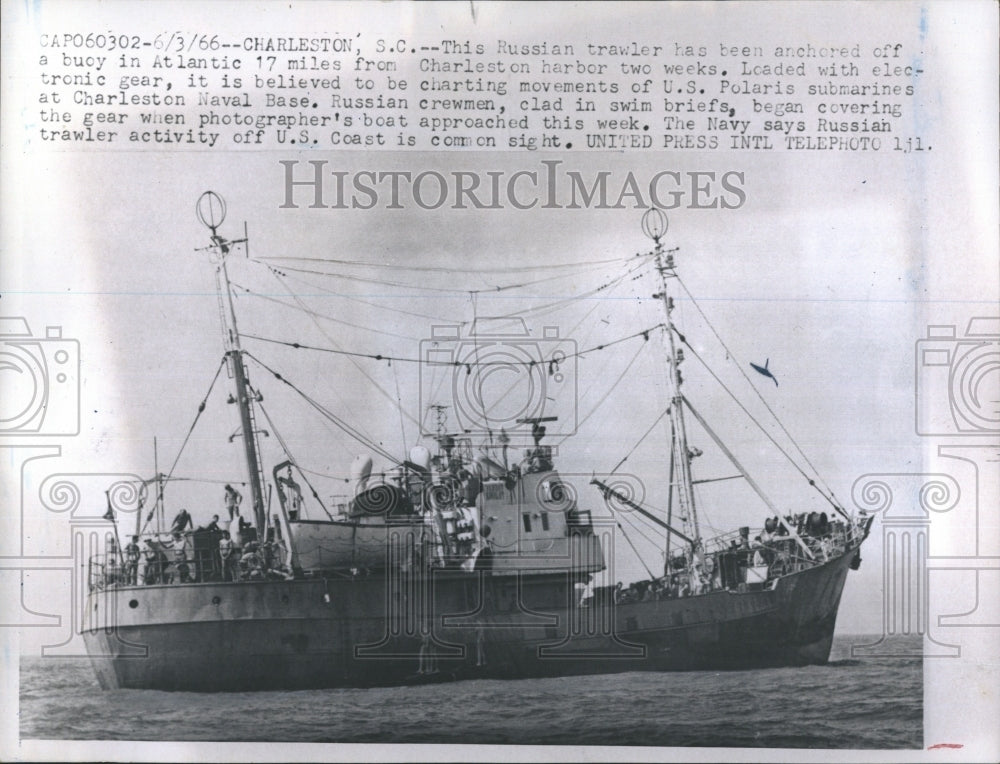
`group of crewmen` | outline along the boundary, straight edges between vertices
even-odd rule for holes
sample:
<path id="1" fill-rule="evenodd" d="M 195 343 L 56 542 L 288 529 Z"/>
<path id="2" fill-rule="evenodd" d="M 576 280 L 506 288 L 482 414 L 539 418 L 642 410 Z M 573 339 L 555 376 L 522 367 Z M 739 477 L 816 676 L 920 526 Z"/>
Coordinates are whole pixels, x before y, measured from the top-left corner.
<path id="1" fill-rule="evenodd" d="M 747 579 L 744 572 L 748 567 L 761 568 L 769 567 L 768 575 L 780 575 L 786 572 L 792 561 L 797 543 L 790 535 L 789 529 L 793 529 L 809 549 L 817 562 L 825 562 L 843 551 L 848 528 L 844 522 L 829 519 L 825 513 L 802 514 L 784 517 L 784 523 L 777 517 L 769 518 L 759 535 L 750 540 L 748 527 L 739 528 L 739 537 L 731 540 L 729 549 L 711 555 L 698 555 L 690 562 L 683 556 L 676 557 L 663 577 L 635 582 L 626 587 L 620 582 L 613 589 L 614 601 L 619 604 L 660 599 L 683 597 L 718 588 L 726 588 Z"/>
<path id="2" fill-rule="evenodd" d="M 123 550 L 121 576 L 117 575 L 118 557 L 110 554 L 104 575 L 105 583 L 121 582 L 126 585 L 137 585 L 142 561 L 142 584 L 147 585 L 219 580 L 235 582 L 247 580 L 290 579 L 294 575 L 285 563 L 286 551 L 277 514 L 268 529 L 266 541 L 259 542 L 253 529 L 239 514 L 240 493 L 227 484 L 226 489 L 226 505 L 235 533 L 220 528 L 217 514 L 207 526 L 194 530 L 190 514 L 183 508 L 171 524 L 172 541 L 166 543 L 148 537 L 141 548 L 138 535 L 133 535 Z M 187 539 L 197 535 L 207 541 L 206 548 L 193 548 L 190 558 Z"/>

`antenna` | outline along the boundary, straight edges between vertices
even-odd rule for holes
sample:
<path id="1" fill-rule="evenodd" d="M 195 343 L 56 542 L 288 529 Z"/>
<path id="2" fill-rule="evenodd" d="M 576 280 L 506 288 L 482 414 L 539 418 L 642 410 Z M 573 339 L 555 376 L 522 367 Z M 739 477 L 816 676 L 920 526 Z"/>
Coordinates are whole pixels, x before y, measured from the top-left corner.
<path id="1" fill-rule="evenodd" d="M 196 204 L 196 213 L 200 222 L 211 230 L 213 239 L 217 239 L 217 229 L 225 219 L 227 210 L 225 202 L 215 191 L 206 191 L 199 198 Z"/>

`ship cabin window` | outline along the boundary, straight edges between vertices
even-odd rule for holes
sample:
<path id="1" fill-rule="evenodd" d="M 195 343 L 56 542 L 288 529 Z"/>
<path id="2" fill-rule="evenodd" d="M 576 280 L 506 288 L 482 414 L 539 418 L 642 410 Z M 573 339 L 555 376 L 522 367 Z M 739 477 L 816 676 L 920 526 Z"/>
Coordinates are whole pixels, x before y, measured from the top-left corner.
<path id="1" fill-rule="evenodd" d="M 531 532 L 532 530 L 531 518 L 529 513 L 522 514 L 523 526 L 525 532 Z"/>
<path id="2" fill-rule="evenodd" d="M 486 482 L 484 488 L 485 498 L 488 500 L 503 500 L 505 493 L 505 487 L 502 481 Z"/>
<path id="3" fill-rule="evenodd" d="M 548 512 L 544 511 L 541 514 L 541 522 L 543 531 L 549 531 L 550 527 Z"/>

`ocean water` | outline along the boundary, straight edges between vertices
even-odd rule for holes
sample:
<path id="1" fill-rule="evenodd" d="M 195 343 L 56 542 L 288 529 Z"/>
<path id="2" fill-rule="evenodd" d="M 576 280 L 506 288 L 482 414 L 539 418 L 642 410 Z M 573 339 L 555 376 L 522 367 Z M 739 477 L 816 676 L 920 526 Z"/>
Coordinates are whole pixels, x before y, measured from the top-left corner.
<path id="1" fill-rule="evenodd" d="M 200 741 L 460 743 L 916 749 L 922 748 L 922 659 L 850 658 L 850 645 L 876 641 L 861 637 L 837 637 L 829 665 L 731 672 L 631 673 L 579 677 L 513 680 L 480 680 L 391 688 L 205 694 L 140 690 L 101 691 L 87 660 L 22 658 L 20 674 L 20 730 L 22 739 Z"/>

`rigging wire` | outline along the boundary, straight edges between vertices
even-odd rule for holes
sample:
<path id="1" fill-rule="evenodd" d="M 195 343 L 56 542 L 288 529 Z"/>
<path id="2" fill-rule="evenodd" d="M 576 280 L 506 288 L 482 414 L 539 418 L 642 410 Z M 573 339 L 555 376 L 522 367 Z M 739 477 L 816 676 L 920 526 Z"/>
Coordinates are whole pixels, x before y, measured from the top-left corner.
<path id="1" fill-rule="evenodd" d="M 405 420 L 403 414 L 403 406 L 401 396 L 399 381 L 399 376 L 397 370 L 398 367 L 393 367 L 393 374 L 395 383 L 395 387 L 398 406 L 401 435 L 404 453 L 409 454 L 409 450 L 406 444 L 406 437 Z"/>
<path id="2" fill-rule="evenodd" d="M 630 524 L 633 529 L 649 543 L 659 550 L 662 546 L 663 538 L 652 538 L 644 532 L 642 528 L 636 522 L 637 518 L 642 518 L 648 527 L 654 527 L 650 521 L 640 515 L 634 516 L 628 513 L 621 513 L 621 517 L 626 519 Z M 667 533 L 662 531 L 663 537 Z"/>
<path id="3" fill-rule="evenodd" d="M 624 278 L 631 274 L 636 268 L 632 268 L 620 276 L 574 298 L 568 298 L 544 305 L 525 309 L 521 311 L 499 316 L 490 316 L 490 320 L 520 319 L 526 316 L 541 315 L 550 310 L 556 310 L 559 306 L 579 300 L 606 289 L 613 291 L 623 282 Z M 578 327 L 601 305 L 601 301 L 606 298 L 601 298 L 594 303 L 566 335 L 567 339 L 573 335 Z M 435 400 L 440 386 L 446 381 L 446 377 L 436 380 L 436 368 L 431 380 L 432 395 L 430 399 Z M 473 318 L 472 326 L 475 327 L 478 320 L 478 295 L 471 292 L 469 296 L 473 306 Z M 502 402 L 517 386 L 518 382 L 514 381 L 510 386 L 505 394 L 494 403 L 494 407 Z M 564 342 L 557 342 L 552 345 L 553 354 Z M 478 343 L 474 338 L 476 354 L 478 360 Z"/>
<path id="4" fill-rule="evenodd" d="M 297 461 L 291 452 L 276 426 L 264 407 L 262 402 L 258 402 L 258 405 L 265 417 L 282 449 L 288 458 L 292 465 L 296 467 L 299 471 L 309 488 L 313 496 L 328 517 L 333 520 L 333 516 L 320 498 L 315 488 L 309 480 L 307 475 L 302 472 L 298 467 Z"/>
<path id="5" fill-rule="evenodd" d="M 822 484 L 830 496 L 825 498 L 839 510 L 839 504 L 833 491 L 796 441 L 789 432 L 760 392 L 757 386 L 753 384 L 741 365 L 736 362 L 736 357 L 725 344 L 707 317 L 682 280 L 678 277 L 679 282 L 690 300 L 709 327 L 715 337 L 726 351 L 729 357 L 733 359 L 734 364 L 781 429 Z M 811 485 L 815 487 L 815 482 L 811 479 L 800 469 Z"/>
<path id="6" fill-rule="evenodd" d="M 193 421 L 188 431 L 165 479 L 167 481 L 171 480 L 174 471 L 199 420 L 206 407 L 208 398 L 210 396 L 216 382 L 227 359 L 224 354 L 218 366 L 207 391 L 199 405 Z M 154 503 L 154 510 L 163 497 L 162 485 L 158 485 L 156 501 Z M 153 517 L 153 509 L 147 516 L 140 530 L 140 536 Z"/>
<path id="7" fill-rule="evenodd" d="M 379 445 L 342 420 L 317 401 L 312 398 L 283 376 L 248 351 L 244 351 L 245 355 L 253 360 L 278 380 L 289 387 L 320 413 L 331 421 L 346 434 L 368 448 L 374 451 L 387 460 L 397 465 L 403 464 Z"/>
<path id="8" fill-rule="evenodd" d="M 615 474 L 618 470 L 632 455 L 641 444 L 652 432 L 661 420 L 670 413 L 671 409 L 669 405 L 656 419 L 630 450 L 615 466 L 608 474 L 610 476 Z"/>
<path id="9" fill-rule="evenodd" d="M 443 266 L 427 266 L 407 265 L 391 263 L 376 263 L 354 260 L 349 260 L 329 258 L 320 258 L 294 257 L 282 256 L 284 257 L 262 257 L 257 259 L 261 261 L 301 261 L 386 269 L 391 270 L 454 273 L 456 269 Z M 519 267 L 518 270 L 527 271 L 534 271 L 564 269 L 569 269 L 620 262 L 623 258 L 621 256 L 602 260 L 546 264 Z M 504 272 L 510 270 L 505 266 L 500 266 L 493 268 L 464 268 L 460 271 L 464 273 L 480 274 Z"/>
<path id="10" fill-rule="evenodd" d="M 629 545 L 639 561 L 651 579 L 657 578 L 646 564 L 642 556 L 638 551 L 626 532 L 624 528 L 619 521 L 616 520 L 616 525 L 621 531 L 623 536 Z"/>
<path id="11" fill-rule="evenodd" d="M 595 295 L 600 292 L 616 286 L 637 271 L 647 265 L 648 261 L 629 267 L 617 276 L 609 276 L 607 280 L 592 289 L 547 303 L 500 315 L 490 317 L 496 319 L 504 319 L 540 315 L 556 310 L 564 306 Z M 331 294 L 345 297 L 376 307 L 381 307 L 354 297 L 320 287 L 295 275 L 287 273 L 265 263 L 260 263 L 276 276 L 293 279 Z M 442 289 L 390 282 L 384 282 L 390 285 L 407 287 L 424 288 L 451 293 L 457 296 L 464 294 L 472 295 L 493 293 L 498 290 L 470 290 Z M 464 325 L 469 322 L 451 320 L 423 314 L 395 309 L 397 312 L 454 324 Z M 340 274 L 318 273 L 330 277 L 336 277 Z M 539 282 L 528 282 L 527 286 Z M 644 274 L 634 277 L 639 278 Z"/>
<path id="12" fill-rule="evenodd" d="M 240 481 L 204 478 L 192 477 L 183 477 L 176 476 L 168 478 L 164 477 L 160 479 L 164 482 L 192 482 L 223 485 L 228 484 L 244 486 L 248 485 L 246 481 Z M 149 480 L 144 481 L 129 481 L 132 482 L 153 482 Z"/>
<path id="13" fill-rule="evenodd" d="M 577 422 L 575 430 L 579 430 L 600 408 L 615 389 L 623 380 L 639 357 L 644 349 L 644 345 L 640 345 L 631 359 L 615 381 L 601 397 L 586 415 Z M 559 441 L 559 445 L 565 442 L 574 433 L 570 432 Z M 648 332 L 644 336 L 648 341 Z"/>
<path id="14" fill-rule="evenodd" d="M 302 273 L 365 283 L 371 283 L 386 286 L 453 294 L 474 292 L 487 294 L 526 288 L 532 286 L 566 278 L 565 274 L 559 274 L 531 280 L 477 289 L 458 289 L 451 287 L 437 287 L 421 284 L 394 281 L 341 273 L 334 273 L 286 265 L 279 269 L 261 260 L 251 260 L 273 271 L 277 271 L 284 276 L 286 271 Z M 603 267 L 603 263 L 599 265 L 589 265 L 580 269 L 581 273 L 591 272 Z"/>
<path id="15" fill-rule="evenodd" d="M 549 312 L 555 311 L 565 305 L 571 304 L 596 295 L 600 292 L 614 288 L 623 282 L 627 278 L 647 264 L 641 262 L 639 265 L 629 268 L 624 272 L 592 289 L 542 305 L 531 307 L 518 311 L 495 317 L 500 319 L 507 318 L 544 315 Z M 646 274 L 639 274 L 638 278 Z"/>
<path id="16" fill-rule="evenodd" d="M 380 384 L 357 363 L 352 358 L 352 363 L 355 367 L 373 386 L 378 391 L 395 406 L 398 405 L 393 399 L 390 393 L 383 388 Z M 323 328 L 314 317 L 313 323 L 322 335 L 330 342 L 334 345 L 339 347 L 336 342 Z M 297 303 L 302 304 L 300 299 L 276 274 L 275 278 Z M 400 406 L 401 413 L 419 426 L 419 423 Z"/>
<path id="17" fill-rule="evenodd" d="M 353 301 L 376 308 L 381 311 L 387 311 L 418 318 L 422 318 L 443 323 L 463 325 L 469 322 L 457 321 L 414 311 L 410 311 L 376 303 L 344 292 L 325 288 L 293 274 L 286 274 L 284 278 L 296 281 L 325 294 Z"/>
<path id="18" fill-rule="evenodd" d="M 389 361 L 411 363 L 420 363 L 425 362 L 422 358 L 366 353 L 314 346 L 296 342 L 291 342 L 240 332 L 239 337 L 300 349 L 324 352 L 356 358 L 365 358 L 378 361 Z M 618 344 L 640 337 L 647 339 L 650 333 L 659 328 L 664 328 L 662 323 L 650 327 L 622 337 L 567 354 L 563 358 L 578 358 L 594 352 L 603 350 Z M 450 365 L 470 369 L 473 365 L 483 366 L 493 365 L 510 366 L 519 365 L 530 367 L 547 364 L 546 360 L 521 361 L 506 359 L 502 361 L 486 361 L 475 364 L 471 362 L 453 361 Z M 439 365 L 449 365 L 443 362 Z"/>
<path id="19" fill-rule="evenodd" d="M 329 321 L 372 333 L 413 342 L 417 342 L 420 338 L 402 335 L 354 323 L 319 312 L 301 303 L 293 304 L 277 298 L 257 292 L 235 282 L 231 282 L 234 288 L 242 290 L 246 295 L 287 307 L 293 310 L 297 310 L 311 317 Z"/>
<path id="20" fill-rule="evenodd" d="M 300 465 L 296 465 L 300 471 L 308 472 L 319 477 L 323 477 L 329 479 L 349 483 L 351 479 L 350 477 L 343 476 L 326 473 L 316 470 L 308 469 Z M 380 475 L 384 479 L 387 475 L 384 473 Z"/>
<path id="21" fill-rule="evenodd" d="M 680 340 L 702 364 L 709 373 L 734 401 L 744 413 L 785 457 L 794 468 L 806 479 L 808 483 L 816 489 L 818 493 L 826 499 L 837 512 L 845 516 L 843 511 L 836 502 L 824 493 L 801 467 L 751 413 L 732 391 L 725 384 L 691 345 L 687 341 L 684 335 L 675 328 L 675 332 Z"/>
<path id="22" fill-rule="evenodd" d="M 620 382 L 624 375 L 624 374 L 619 379 L 597 404 L 584 418 L 577 426 L 578 427 L 593 415 L 603 403 L 615 386 Z M 591 309 L 579 320 L 570 333 L 571 336 L 576 330 L 594 311 L 600 304 L 600 302 L 595 302 Z M 604 377 L 604 372 L 610 363 L 610 357 L 602 368 L 600 373 L 596 375 L 597 379 Z M 620 280 L 612 286 L 610 291 L 613 291 L 619 287 L 624 280 Z M 646 274 L 640 273 L 638 276 L 635 276 L 629 281 L 634 282 Z M 633 358 L 629 365 L 630 366 L 637 360 Z M 642 263 L 639 267 L 645 266 L 648 262 Z M 588 339 L 592 331 L 587 334 Z M 564 442 L 565 438 L 560 443 Z"/>

